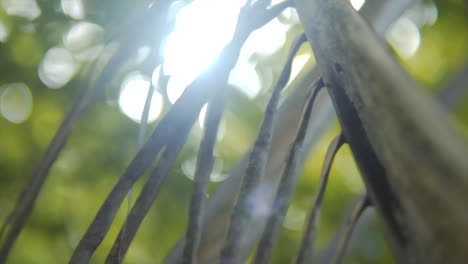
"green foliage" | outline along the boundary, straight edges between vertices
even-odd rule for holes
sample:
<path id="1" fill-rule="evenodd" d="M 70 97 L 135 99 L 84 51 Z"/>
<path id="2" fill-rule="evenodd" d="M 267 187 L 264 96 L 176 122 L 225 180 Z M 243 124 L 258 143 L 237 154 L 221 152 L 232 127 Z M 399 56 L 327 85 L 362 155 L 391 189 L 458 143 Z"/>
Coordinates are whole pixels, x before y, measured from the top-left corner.
<path id="1" fill-rule="evenodd" d="M 91 110 L 86 113 L 75 128 L 70 139 L 53 168 L 34 210 L 12 252 L 8 263 L 65 263 L 103 201 L 136 152 L 138 125 L 122 114 L 118 107 L 117 97 L 111 95 L 119 90 L 120 80 L 116 75 L 106 93 Z M 36 167 L 39 160 L 75 97 L 85 86 L 89 74 L 77 74 L 74 79 L 59 90 L 48 89 L 38 77 L 38 67 L 46 51 L 56 45 L 63 45 L 61 36 L 75 21 L 63 14 L 57 4 L 39 0 L 43 14 L 32 21 L 8 15 L 0 6 L 0 22 L 6 25 L 10 33 L 5 43 L 0 43 L 0 86 L 14 82 L 24 82 L 33 94 L 33 112 L 22 124 L 14 124 L 0 116 L 0 222 L 4 221 L 7 215 L 12 209 L 23 186 Z M 183 162 L 195 155 L 201 131 L 197 124 L 192 131 L 189 143 L 179 158 L 161 194 L 137 235 L 126 258 L 126 263 L 159 263 L 183 234 L 185 229 L 192 182 L 184 174 L 181 168 Z M 468 59 L 468 21 L 466 5 L 458 1 L 437 1 L 439 17 L 435 25 L 422 28 L 421 47 L 415 56 L 403 62 L 411 75 L 435 93 Z M 320 221 L 318 247 L 325 248 L 334 234 L 351 202 L 364 190 L 349 149 L 341 149 L 332 169 Z M 223 174 L 227 172 L 250 146 L 258 129 L 265 100 L 264 95 L 251 99 L 238 92 L 232 92 L 226 117 L 225 136 L 217 148 L 217 153 L 224 162 Z M 294 218 L 304 218 L 311 205 L 327 144 L 338 131 L 336 127 L 326 134 L 307 161 L 293 203 L 292 225 L 283 229 L 275 255 L 275 263 L 288 263 L 296 253 L 302 232 L 302 222 Z M 145 25 L 127 26 L 130 19 L 137 17 L 149 1 L 94 1 L 86 1 L 87 19 L 101 25 L 107 37 L 137 31 Z M 365 227 L 360 239 L 353 244 L 349 263 L 389 263 L 393 261 L 377 219 L 370 219 L 370 227 Z M 111 230 L 93 258 L 94 263 L 102 263 L 128 211 L 124 203 Z M 288 49 L 284 48 L 272 56 L 257 61 L 260 74 L 269 63 L 281 66 Z M 463 104 L 457 108 L 456 117 L 461 128 L 468 134 L 468 104 L 466 95 Z M 151 25 L 158 37 L 164 29 Z M 139 183 L 133 192 L 137 193 L 142 188 Z M 211 191 L 218 184 L 212 182 Z M 291 43 L 292 33 L 286 43 Z M 86 68 L 85 62 L 79 67 Z M 151 40 L 158 43 L 159 38 Z"/>

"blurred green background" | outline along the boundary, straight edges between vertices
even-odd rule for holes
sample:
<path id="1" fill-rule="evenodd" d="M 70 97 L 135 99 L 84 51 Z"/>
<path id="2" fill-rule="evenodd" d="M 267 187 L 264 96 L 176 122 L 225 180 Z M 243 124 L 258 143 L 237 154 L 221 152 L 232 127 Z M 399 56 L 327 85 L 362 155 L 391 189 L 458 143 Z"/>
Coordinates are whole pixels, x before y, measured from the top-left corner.
<path id="1" fill-rule="evenodd" d="M 97 57 L 116 56 L 109 42 L 117 44 L 140 32 L 141 36 L 125 50 L 128 59 L 119 65 L 107 83 L 106 91 L 81 119 L 53 168 L 33 211 L 10 256 L 9 263 L 65 263 L 104 199 L 136 151 L 142 93 L 133 97 L 122 97 L 126 88 L 147 91 L 152 71 L 167 54 L 163 47 L 169 32 L 177 29 L 180 17 L 174 16 L 186 3 L 179 1 L 172 4 L 166 20 L 139 19 L 152 2 L 148 0 L 129 1 L 119 0 L 63 0 L 59 1 L 29 0 L 0 0 L 0 223 L 4 221 L 13 208 L 22 188 L 36 167 L 44 151 L 74 99 L 93 75 L 90 66 Z M 438 101 L 442 94 L 452 88 L 455 78 L 468 75 L 468 4 L 463 1 L 425 1 L 405 14 L 389 31 L 387 37 L 402 64 L 412 77 Z M 291 42 L 300 30 L 293 12 L 288 10 L 272 25 L 268 25 L 248 47 L 236 69 L 237 73 L 230 83 L 233 87 L 216 152 L 217 160 L 210 190 L 214 190 L 253 141 L 274 79 L 280 71 Z M 127 255 L 125 263 L 159 263 L 185 231 L 195 157 L 202 131 L 201 126 L 196 124 L 186 147 L 174 167 L 161 195 L 146 218 Z M 304 221 L 312 201 L 324 155 L 328 144 L 340 129 L 336 123 L 323 137 L 307 159 L 293 203 L 289 210 L 275 255 L 275 263 L 289 263 L 298 248 Z M 333 236 L 337 227 L 354 199 L 363 192 L 363 186 L 349 149 L 343 148 L 339 153 L 333 167 L 320 222 L 318 246 L 323 249 Z M 369 213 L 359 235 L 353 243 L 346 263 L 394 263 L 377 218 Z M 446 108 L 454 123 L 464 134 L 468 136 L 468 81 Z M 223 30 L 200 33 L 202 43 L 186 41 L 186 51 L 178 50 L 183 64 L 175 64 L 174 76 L 184 76 L 177 69 L 187 68 L 190 55 L 198 52 Z M 127 213 L 128 205 L 124 203 L 108 235 L 93 259 L 94 263 L 102 263 Z M 180 82 L 159 91 L 153 101 L 156 107 L 150 129 L 157 123 L 157 118 L 171 106 L 173 88 L 184 86 Z M 311 54 L 306 47 L 295 60 L 295 67 L 299 68 Z M 224 19 L 221 15 L 216 16 L 217 5 L 210 9 L 212 19 Z M 207 25 L 194 23 L 200 27 L 191 29 L 195 31 Z M 140 181 L 135 188 L 134 193 L 142 186 Z M 189 16 L 188 20 L 193 22 L 198 18 Z M 199 72 L 203 66 L 195 65 Z"/>

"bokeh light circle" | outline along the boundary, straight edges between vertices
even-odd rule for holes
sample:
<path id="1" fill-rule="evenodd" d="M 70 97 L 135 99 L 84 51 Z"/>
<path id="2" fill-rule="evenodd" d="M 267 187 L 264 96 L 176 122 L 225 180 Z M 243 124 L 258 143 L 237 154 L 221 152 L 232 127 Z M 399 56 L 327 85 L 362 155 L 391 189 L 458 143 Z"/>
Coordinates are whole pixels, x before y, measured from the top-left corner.
<path id="1" fill-rule="evenodd" d="M 43 58 L 39 66 L 38 72 L 40 80 L 48 87 L 53 89 L 57 89 L 62 87 L 70 81 L 77 72 L 79 67 L 70 51 L 64 48 L 58 47 L 53 47 L 49 49 Z"/>
<path id="2" fill-rule="evenodd" d="M 33 103 L 33 98 L 29 88 L 26 84 L 22 83 L 12 83 L 10 84 L 6 84 L 0 87 L 0 112 L 3 117 L 9 121 L 13 123 L 18 124 L 24 122 L 28 118 L 32 111 Z"/>
<path id="3" fill-rule="evenodd" d="M 138 123 L 141 122 L 141 119 L 149 89 L 151 84 L 149 77 L 145 76 L 137 72 L 129 74 L 122 83 L 121 92 L 119 98 L 119 106 L 122 112 L 132 120 Z M 155 121 L 159 116 L 163 108 L 163 100 L 161 94 L 155 90 L 151 99 L 151 104 L 148 115 L 148 122 Z"/>

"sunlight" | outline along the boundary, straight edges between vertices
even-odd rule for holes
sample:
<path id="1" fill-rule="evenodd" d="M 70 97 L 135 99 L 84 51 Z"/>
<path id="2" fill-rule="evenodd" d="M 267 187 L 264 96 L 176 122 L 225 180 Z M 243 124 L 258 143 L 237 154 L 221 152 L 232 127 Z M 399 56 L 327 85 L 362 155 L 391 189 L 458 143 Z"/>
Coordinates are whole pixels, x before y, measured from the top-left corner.
<path id="1" fill-rule="evenodd" d="M 350 0 L 350 1 L 352 5 L 356 10 L 360 10 L 360 9 L 364 4 L 366 0 Z"/>
<path id="2" fill-rule="evenodd" d="M 203 128 L 205 120 L 207 108 L 207 104 L 205 104 L 202 108 L 200 112 L 198 121 L 199 123 L 200 128 Z"/>
<path id="3" fill-rule="evenodd" d="M 291 70 L 289 82 L 290 82 L 295 79 L 300 72 L 303 68 L 309 59 L 311 59 L 312 55 L 311 53 L 306 53 L 308 54 L 304 54 L 298 55 L 293 59 L 291 67 Z"/>
<path id="4" fill-rule="evenodd" d="M 186 80 L 182 74 L 182 76 L 176 75 L 172 75 L 169 79 L 169 80 L 167 84 L 167 91 L 166 91 L 168 99 L 170 103 L 174 104 L 177 100 L 182 94 L 185 89 L 190 83 L 187 79 Z"/>
<path id="5" fill-rule="evenodd" d="M 217 141 L 218 141 L 222 140 L 225 134 L 226 128 L 226 124 L 225 120 L 221 119 L 218 129 L 217 134 L 217 138 L 216 136 Z M 200 128 L 204 128 L 206 114 L 207 112 L 207 108 L 208 104 L 205 104 L 202 108 L 199 114 L 198 123 Z"/>
<path id="6" fill-rule="evenodd" d="M 211 64 L 218 55 L 222 49 L 231 39 L 235 28 L 237 16 L 239 11 L 240 5 L 238 1 L 199 0 L 193 2 L 182 8 L 176 17 L 176 24 L 173 31 L 166 40 L 164 51 L 165 62 L 164 65 L 164 73 L 168 75 L 172 75 L 168 85 L 168 96 L 171 103 L 175 102 L 187 85 L 191 83 L 204 69 Z"/>
<path id="7" fill-rule="evenodd" d="M 245 60 L 239 60 L 237 64 L 231 72 L 228 80 L 229 84 L 233 85 L 242 92 L 249 98 L 253 98 L 259 94 L 261 86 L 261 81 L 255 69 L 255 65 L 248 62 L 246 58 Z"/>
<path id="8" fill-rule="evenodd" d="M 171 76 L 167 89 L 167 95 L 171 103 L 175 102 L 191 82 L 214 61 L 222 49 L 232 38 L 235 28 L 238 14 L 242 3 L 238 1 L 199 0 L 193 2 L 182 8 L 176 16 L 176 24 L 173 31 L 168 37 L 164 46 L 164 73 Z M 253 54 L 270 55 L 284 45 L 286 38 L 286 33 L 290 26 L 282 23 L 276 18 L 260 29 L 254 31 L 243 47 L 238 61 L 229 78 L 229 84 L 237 88 L 250 98 L 256 97 L 261 88 L 261 81 L 251 60 Z"/>
<path id="9" fill-rule="evenodd" d="M 271 80 L 260 79 L 260 78 L 255 68 L 255 64 L 251 62 L 253 56 L 257 56 L 262 57 L 271 55 L 279 50 L 284 44 L 286 40 L 286 33 L 290 26 L 290 25 L 281 23 L 277 17 L 263 27 L 253 32 L 244 45 L 242 49 L 237 63 L 229 77 L 229 84 L 232 85 L 238 89 L 249 98 L 253 98 L 258 95 L 262 87 L 262 85 L 270 83 Z"/>
<path id="10" fill-rule="evenodd" d="M 145 104 L 147 95 L 151 84 L 149 78 L 137 72 L 129 74 L 122 83 L 122 87 L 121 92 L 119 98 L 119 105 L 122 112 L 126 115 L 132 120 L 138 123 L 141 122 L 141 119 Z M 148 122 L 154 121 L 158 118 L 161 113 L 163 106 L 163 101 L 162 97 L 158 91 L 154 91 L 151 101 L 151 104 L 148 116 Z"/>

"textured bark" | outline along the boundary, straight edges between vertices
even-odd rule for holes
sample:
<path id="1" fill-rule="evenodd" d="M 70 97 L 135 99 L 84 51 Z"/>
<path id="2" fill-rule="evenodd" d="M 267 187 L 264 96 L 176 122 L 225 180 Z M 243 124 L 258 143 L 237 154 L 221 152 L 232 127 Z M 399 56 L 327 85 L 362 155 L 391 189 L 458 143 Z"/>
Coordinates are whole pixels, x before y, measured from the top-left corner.
<path id="1" fill-rule="evenodd" d="M 345 0 L 298 0 L 296 4 L 300 19 L 305 28 L 306 34 L 313 47 L 319 69 L 330 94 L 343 127 L 343 132 L 352 150 L 361 171 L 371 199 L 384 221 L 387 233 L 397 259 L 400 263 L 464 263 L 468 257 L 468 212 L 465 208 L 468 197 L 468 148 L 465 141 L 450 125 L 446 116 L 404 72 L 389 50 L 364 21 Z"/>
<path id="2" fill-rule="evenodd" d="M 288 89 L 293 90 L 292 94 L 284 101 L 280 107 L 274 130 L 272 148 L 269 155 L 266 176 L 260 186 L 265 190 L 265 194 L 272 198 L 279 180 L 282 163 L 286 158 L 290 146 L 294 140 L 294 133 L 299 125 L 301 113 L 307 103 L 306 96 L 313 88 L 312 82 L 318 78 L 318 72 L 313 61 L 309 60 Z M 221 246 L 219 242 L 223 239 L 227 231 L 228 219 L 234 203 L 247 162 L 247 155 L 232 169 L 228 179 L 222 182 L 207 204 L 207 210 L 204 215 L 204 229 L 198 253 L 198 262 L 203 263 L 209 263 L 217 260 Z M 403 11 L 418 0 L 374 0 L 366 2 L 360 12 L 370 25 L 377 25 L 374 30 L 382 37 L 387 27 L 401 15 Z M 307 155 L 309 150 L 329 126 L 334 119 L 333 110 L 328 98 L 323 92 L 318 98 L 310 119 L 310 128 L 305 140 L 303 156 Z M 182 254 L 183 240 L 181 240 L 166 259 L 165 263 L 176 263 Z M 252 247 L 260 236 L 262 228 L 256 227 L 246 234 L 248 246 Z M 248 257 L 248 251 L 244 257 Z"/>

